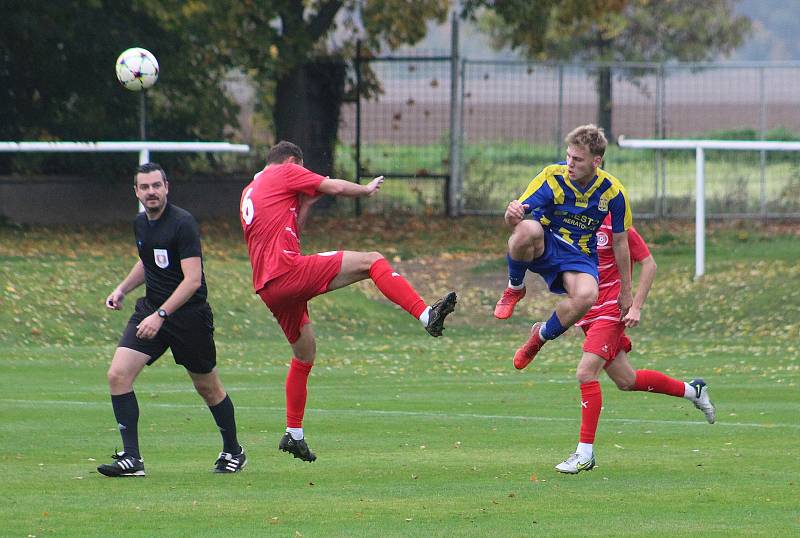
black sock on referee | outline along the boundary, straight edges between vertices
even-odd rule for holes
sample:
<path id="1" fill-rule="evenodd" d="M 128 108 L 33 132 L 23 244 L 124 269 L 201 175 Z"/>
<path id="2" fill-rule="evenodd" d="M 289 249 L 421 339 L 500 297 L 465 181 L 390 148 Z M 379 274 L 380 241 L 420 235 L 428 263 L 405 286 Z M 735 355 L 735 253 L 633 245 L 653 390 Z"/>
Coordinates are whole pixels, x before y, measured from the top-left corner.
<path id="1" fill-rule="evenodd" d="M 235 455 L 240 454 L 242 449 L 237 440 L 234 406 L 227 393 L 225 397 L 220 403 L 213 406 L 208 406 L 220 431 L 223 441 L 223 451 L 230 454 Z"/>
<path id="2" fill-rule="evenodd" d="M 138 437 L 138 427 L 139 411 L 138 402 L 135 394 L 132 390 L 131 392 L 119 395 L 111 395 L 112 405 L 122 439 L 123 447 L 124 452 L 128 455 L 137 458 L 141 458 L 139 450 Z"/>

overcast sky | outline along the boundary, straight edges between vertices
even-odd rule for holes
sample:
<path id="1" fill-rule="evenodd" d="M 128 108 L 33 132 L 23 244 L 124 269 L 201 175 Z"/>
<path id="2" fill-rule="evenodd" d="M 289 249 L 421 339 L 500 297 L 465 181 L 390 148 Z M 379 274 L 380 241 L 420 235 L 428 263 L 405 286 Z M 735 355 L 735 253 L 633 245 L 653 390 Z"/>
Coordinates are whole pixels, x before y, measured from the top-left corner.
<path id="1" fill-rule="evenodd" d="M 749 40 L 732 55 L 733 60 L 773 61 L 800 60 L 800 41 L 797 37 L 797 25 L 800 20 L 800 0 L 742 0 L 736 4 L 736 12 L 752 18 L 755 30 Z M 460 37 L 460 50 L 462 55 L 471 59 L 511 59 L 517 56 L 507 50 L 498 52 L 491 49 L 488 38 L 480 33 L 470 24 L 462 22 Z M 401 54 L 410 50 L 434 53 L 447 54 L 450 48 L 450 21 L 442 25 L 430 24 L 427 37 L 413 49 L 402 49 L 394 54 Z"/>

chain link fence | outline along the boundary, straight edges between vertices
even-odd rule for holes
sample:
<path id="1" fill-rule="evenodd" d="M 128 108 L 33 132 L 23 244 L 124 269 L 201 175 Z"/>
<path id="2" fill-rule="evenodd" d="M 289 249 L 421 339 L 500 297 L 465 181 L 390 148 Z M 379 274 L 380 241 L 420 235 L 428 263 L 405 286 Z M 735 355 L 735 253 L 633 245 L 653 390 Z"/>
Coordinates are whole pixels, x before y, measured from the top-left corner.
<path id="1" fill-rule="evenodd" d="M 345 106 L 340 134 L 344 149 L 340 165 L 355 167 L 359 159 L 362 171 L 398 179 L 387 182 L 385 206 L 370 206 L 372 210 L 399 209 L 421 213 L 440 213 L 448 210 L 448 186 L 451 191 L 451 214 L 501 214 L 509 200 L 518 196 L 541 167 L 564 158 L 563 138 L 573 127 L 607 118 L 604 126 L 613 138 L 622 134 L 630 138 L 696 138 L 800 140 L 800 97 L 795 90 L 800 82 L 800 63 L 570 64 L 460 60 L 441 56 L 430 58 L 379 58 L 367 60 L 381 89 L 379 95 Z M 709 152 L 706 159 L 709 217 L 800 217 L 800 201 L 792 194 L 800 181 L 800 155 L 757 152 Z M 610 145 L 603 167 L 624 182 L 638 217 L 684 217 L 693 215 L 694 157 L 692 151 L 626 151 Z M 604 72 L 610 85 L 606 100 L 598 96 L 598 81 Z"/>
<path id="2" fill-rule="evenodd" d="M 450 57 L 422 57 L 363 58 L 356 62 L 356 102 L 346 104 L 343 109 L 340 139 L 343 143 L 337 158 L 337 166 L 347 171 L 346 177 L 355 176 L 357 181 L 368 181 L 379 174 L 386 177 L 380 196 L 368 201 L 365 210 L 371 212 L 400 211 L 436 214 L 448 212 L 448 192 L 450 184 L 450 139 L 453 96 Z"/>

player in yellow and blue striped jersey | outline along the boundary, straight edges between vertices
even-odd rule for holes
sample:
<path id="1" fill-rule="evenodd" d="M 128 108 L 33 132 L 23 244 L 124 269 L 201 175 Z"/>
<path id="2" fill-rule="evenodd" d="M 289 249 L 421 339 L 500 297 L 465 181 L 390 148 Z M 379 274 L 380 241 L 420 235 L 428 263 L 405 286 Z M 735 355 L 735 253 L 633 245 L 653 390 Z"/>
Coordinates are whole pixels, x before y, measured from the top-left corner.
<path id="1" fill-rule="evenodd" d="M 632 224 L 632 215 L 625 191 L 620 181 L 600 168 L 607 143 L 603 130 L 591 124 L 578 127 L 566 136 L 567 160 L 544 168 L 531 182 L 521 197 L 510 202 L 505 213 L 505 222 L 513 230 L 508 245 L 509 284 L 495 308 L 494 316 L 503 320 L 510 317 L 517 302 L 525 296 L 524 276 L 528 270 L 540 274 L 554 293 L 567 294 L 546 322 L 538 322 L 533 325 L 529 339 L 515 354 L 514 364 L 517 369 L 523 369 L 530 363 L 546 341 L 555 339 L 581 318 L 594 303 L 598 295 L 598 275 L 595 233 L 607 215 L 611 214 L 614 256 L 621 273 L 621 289 L 618 302 L 623 317 L 632 304 L 630 255 L 626 231 Z M 525 219 L 525 214 L 532 214 L 532 219 Z"/>

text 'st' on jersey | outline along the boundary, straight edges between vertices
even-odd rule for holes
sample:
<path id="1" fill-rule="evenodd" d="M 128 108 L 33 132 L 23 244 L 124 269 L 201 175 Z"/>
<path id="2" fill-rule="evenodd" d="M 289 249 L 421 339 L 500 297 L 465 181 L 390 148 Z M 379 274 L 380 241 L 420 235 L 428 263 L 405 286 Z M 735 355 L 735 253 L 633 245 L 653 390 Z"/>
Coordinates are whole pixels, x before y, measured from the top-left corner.
<path id="1" fill-rule="evenodd" d="M 180 207 L 167 203 L 164 211 L 159 219 L 152 221 L 148 220 L 145 212 L 139 213 L 134 220 L 134 232 L 139 256 L 143 264 L 145 273 L 146 297 L 153 305 L 161 305 L 174 291 L 185 277 L 180 264 L 182 259 L 202 256 L 199 228 L 197 222 L 191 214 Z M 201 286 L 183 306 L 204 303 L 207 297 L 207 289 L 204 273 L 201 273 Z"/>
<path id="2" fill-rule="evenodd" d="M 253 181 L 244 188 L 240 205 L 240 219 L 248 249 L 253 275 L 253 285 L 256 292 L 263 288 L 266 283 L 292 269 L 294 259 L 301 254 L 300 240 L 297 228 L 297 220 L 301 195 L 315 196 L 319 186 L 325 178 L 296 164 L 287 163 L 268 165 L 265 169 L 255 175 Z"/>
<path id="3" fill-rule="evenodd" d="M 605 219 L 597 233 L 597 244 L 599 279 L 599 288 L 598 299 L 589 311 L 576 325 L 580 326 L 590 323 L 596 319 L 619 319 L 620 313 L 617 303 L 621 285 L 621 278 L 613 250 L 613 233 L 610 216 Z M 630 227 L 627 234 L 631 261 L 631 266 L 645 259 L 651 255 L 648 247 L 644 240 L 634 227 Z"/>
<path id="4" fill-rule="evenodd" d="M 570 179 L 566 163 L 558 163 L 544 168 L 531 182 L 519 200 L 523 204 L 528 204 L 527 213 L 531 213 L 544 227 L 550 229 L 558 237 L 594 259 L 596 251 L 596 232 L 607 215 L 611 215 L 612 230 L 617 233 L 624 231 L 632 226 L 632 215 L 623 186 L 620 181 L 600 168 L 596 168 L 596 175 L 584 190 Z"/>

